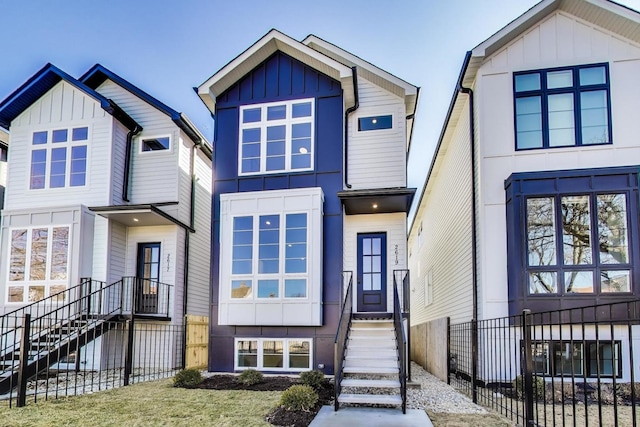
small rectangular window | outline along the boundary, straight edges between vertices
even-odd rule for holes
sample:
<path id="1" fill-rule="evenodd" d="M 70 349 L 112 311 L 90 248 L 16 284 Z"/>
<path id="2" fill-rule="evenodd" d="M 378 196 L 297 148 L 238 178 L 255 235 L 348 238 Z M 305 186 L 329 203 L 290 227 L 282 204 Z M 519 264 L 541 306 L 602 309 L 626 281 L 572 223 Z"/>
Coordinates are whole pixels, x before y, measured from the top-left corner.
<path id="1" fill-rule="evenodd" d="M 142 140 L 142 152 L 157 151 L 168 150 L 170 147 L 170 137 L 161 137 L 159 138 L 151 138 Z"/>
<path id="2" fill-rule="evenodd" d="M 66 142 L 68 139 L 68 130 L 66 129 L 62 129 L 60 130 L 54 130 L 52 133 L 52 142 L 55 143 Z"/>
<path id="3" fill-rule="evenodd" d="M 358 119 L 358 131 L 366 131 L 387 129 L 391 129 L 393 124 L 392 115 L 382 115 L 380 116 L 362 117 Z"/>
<path id="4" fill-rule="evenodd" d="M 46 144 L 47 142 L 47 138 L 48 132 L 46 131 L 41 131 L 39 132 L 34 132 L 33 135 L 32 143 L 33 145 L 37 145 Z"/>
<path id="5" fill-rule="evenodd" d="M 47 154 L 47 150 L 32 150 L 31 162 L 30 189 L 41 189 L 45 187 L 46 165 Z"/>
<path id="6" fill-rule="evenodd" d="M 72 131 L 72 141 L 83 141 L 88 139 L 88 128 L 86 127 L 82 127 L 78 128 L 74 128 Z"/>
<path id="7" fill-rule="evenodd" d="M 256 368 L 258 365 L 258 341 L 254 340 L 244 340 L 240 341 L 237 341 L 237 366 L 239 367 Z"/>

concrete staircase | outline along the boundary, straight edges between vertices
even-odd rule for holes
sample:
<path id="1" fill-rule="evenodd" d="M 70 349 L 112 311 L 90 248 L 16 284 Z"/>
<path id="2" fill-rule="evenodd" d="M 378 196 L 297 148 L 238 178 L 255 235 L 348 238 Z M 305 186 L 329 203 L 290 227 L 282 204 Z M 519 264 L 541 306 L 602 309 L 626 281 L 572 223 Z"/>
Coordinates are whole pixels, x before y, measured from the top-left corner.
<path id="1" fill-rule="evenodd" d="M 341 392 L 338 398 L 338 404 L 381 405 L 402 405 L 399 376 L 399 360 L 396 337 L 392 320 L 378 320 L 374 319 L 366 320 L 353 319 L 349 332 L 343 368 L 343 377 L 341 383 Z"/>

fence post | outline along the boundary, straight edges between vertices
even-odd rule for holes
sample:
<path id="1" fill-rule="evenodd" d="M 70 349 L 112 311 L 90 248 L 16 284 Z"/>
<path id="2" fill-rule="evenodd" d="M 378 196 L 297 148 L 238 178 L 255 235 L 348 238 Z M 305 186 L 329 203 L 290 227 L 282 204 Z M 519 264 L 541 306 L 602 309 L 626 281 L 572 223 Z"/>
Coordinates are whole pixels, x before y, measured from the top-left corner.
<path id="1" fill-rule="evenodd" d="M 26 403 L 26 392 L 28 376 L 27 372 L 29 360 L 28 359 L 30 344 L 30 330 L 31 314 L 25 313 L 23 320 L 23 326 L 20 347 L 20 362 L 18 374 L 18 386 L 17 407 L 24 407 Z"/>
<path id="2" fill-rule="evenodd" d="M 132 313 L 131 319 L 127 321 L 128 329 L 128 334 L 126 352 L 125 359 L 124 378 L 123 385 L 128 386 L 130 381 L 130 377 L 132 372 L 133 358 L 134 332 L 134 317 Z"/>
<path id="3" fill-rule="evenodd" d="M 477 376 L 478 354 L 478 324 L 477 319 L 473 318 L 471 322 L 472 332 L 471 330 L 472 336 L 472 372 L 472 399 L 474 403 L 478 404 L 477 393 Z"/>
<path id="4" fill-rule="evenodd" d="M 523 322 L 523 348 L 524 362 L 524 388 L 523 392 L 525 401 L 525 421 L 526 425 L 534 425 L 534 409 L 533 374 L 533 359 L 532 350 L 531 327 L 531 310 L 525 309 L 522 314 Z"/>

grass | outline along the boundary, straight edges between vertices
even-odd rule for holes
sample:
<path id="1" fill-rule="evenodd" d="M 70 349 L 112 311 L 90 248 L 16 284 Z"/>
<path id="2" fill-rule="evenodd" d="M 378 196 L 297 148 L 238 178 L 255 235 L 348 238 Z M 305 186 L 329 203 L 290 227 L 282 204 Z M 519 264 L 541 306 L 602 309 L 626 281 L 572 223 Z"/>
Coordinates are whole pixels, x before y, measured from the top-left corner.
<path id="1" fill-rule="evenodd" d="M 270 426 L 264 419 L 265 415 L 278 404 L 281 392 L 227 391 L 172 388 L 172 379 L 148 382 L 88 395 L 32 403 L 28 403 L 26 407 L 9 409 L 7 402 L 0 402 L 0 426 L 76 426 L 80 425 L 101 426 L 183 426 L 206 425 L 243 427 Z"/>

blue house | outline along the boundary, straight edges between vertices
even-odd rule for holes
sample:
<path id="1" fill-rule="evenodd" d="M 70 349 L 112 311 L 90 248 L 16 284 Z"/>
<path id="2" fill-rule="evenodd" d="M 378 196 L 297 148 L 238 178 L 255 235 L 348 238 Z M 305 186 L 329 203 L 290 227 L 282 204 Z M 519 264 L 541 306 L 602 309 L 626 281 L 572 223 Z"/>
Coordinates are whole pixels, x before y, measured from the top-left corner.
<path id="1" fill-rule="evenodd" d="M 415 189 L 407 188 L 406 160 L 418 95 L 418 88 L 313 35 L 299 42 L 273 29 L 197 88 L 198 94 L 215 117 L 212 225 L 212 254 L 209 370 L 216 371 L 238 371 L 250 368 L 271 372 L 297 372 L 316 368 L 335 375 L 342 387 L 371 386 L 357 375 L 375 373 L 396 378 L 382 384 L 398 390 L 404 383 L 406 362 L 400 320 L 394 328 L 394 313 L 399 320 L 409 305 L 394 306 L 394 295 L 404 302 L 401 282 L 408 287 L 406 243 L 406 217 Z M 340 402 L 371 401 L 371 397 L 343 391 Z M 403 403 L 392 391 L 386 403 Z"/>

